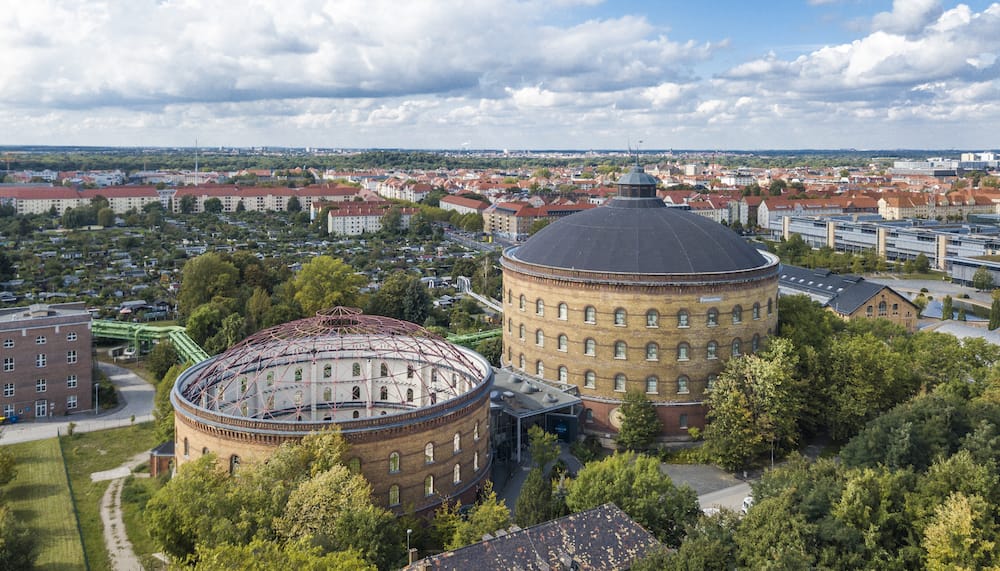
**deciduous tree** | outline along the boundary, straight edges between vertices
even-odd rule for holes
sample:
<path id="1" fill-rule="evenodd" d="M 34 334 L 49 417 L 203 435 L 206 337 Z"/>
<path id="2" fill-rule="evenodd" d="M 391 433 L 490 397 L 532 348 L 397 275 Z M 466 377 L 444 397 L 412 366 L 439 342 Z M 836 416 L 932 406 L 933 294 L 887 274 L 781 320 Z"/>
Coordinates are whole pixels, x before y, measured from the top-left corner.
<path id="1" fill-rule="evenodd" d="M 634 390 L 627 393 L 620 408 L 621 422 L 621 427 L 616 440 L 619 447 L 629 450 L 638 451 L 647 449 L 652 443 L 662 430 L 662 426 L 652 403 L 643 392 Z"/>
<path id="2" fill-rule="evenodd" d="M 316 257 L 304 264 L 293 280 L 295 301 L 299 304 L 306 315 L 313 315 L 316 311 L 337 306 L 358 307 L 360 300 L 360 287 L 366 283 L 365 277 L 355 273 L 354 269 L 341 259 L 323 255 Z"/>

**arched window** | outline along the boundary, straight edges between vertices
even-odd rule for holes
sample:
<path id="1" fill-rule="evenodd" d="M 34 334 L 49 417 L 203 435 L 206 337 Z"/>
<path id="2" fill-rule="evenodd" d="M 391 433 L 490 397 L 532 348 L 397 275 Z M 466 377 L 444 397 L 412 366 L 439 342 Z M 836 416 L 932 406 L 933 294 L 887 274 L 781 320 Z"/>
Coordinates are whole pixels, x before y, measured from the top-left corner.
<path id="1" fill-rule="evenodd" d="M 434 463 L 434 445 L 432 442 L 428 442 L 425 446 L 425 463 Z"/>
<path id="2" fill-rule="evenodd" d="M 380 400 L 383 401 L 387 401 L 388 399 L 388 389 L 386 386 L 382 386 L 381 385 L 379 395 L 380 393 Z"/>
<path id="3" fill-rule="evenodd" d="M 689 313 L 685 310 L 680 310 L 677 315 L 677 325 L 681 328 L 685 328 L 689 327 Z"/>
<path id="4" fill-rule="evenodd" d="M 540 346 L 544 346 L 544 334 L 542 330 L 538 329 L 535 334 L 536 341 L 536 345 Z"/>
<path id="5" fill-rule="evenodd" d="M 357 377 L 361 376 L 361 367 L 360 363 L 353 363 L 352 366 L 352 376 Z"/>
<path id="6" fill-rule="evenodd" d="M 480 436 L 479 433 L 479 423 L 477 420 L 474 426 L 474 441 L 479 441 Z"/>
<path id="7" fill-rule="evenodd" d="M 732 342 L 731 349 L 732 347 L 731 353 L 733 357 L 739 357 L 741 354 L 741 341 L 739 338 L 735 338 Z"/>
<path id="8" fill-rule="evenodd" d="M 539 377 L 544 378 L 544 366 L 543 361 L 539 360 L 537 361 L 536 362 L 536 375 Z"/>
<path id="9" fill-rule="evenodd" d="M 189 455 L 189 442 L 187 437 L 185 437 L 183 441 L 183 453 L 184 457 L 188 457 Z"/>
<path id="10" fill-rule="evenodd" d="M 872 305 L 868 305 L 866 308 L 866 316 L 869 317 L 873 317 L 874 313 L 874 309 Z"/>
<path id="11" fill-rule="evenodd" d="M 646 326 L 653 328 L 658 327 L 659 323 L 659 313 L 654 309 L 649 309 L 646 314 Z"/>
<path id="12" fill-rule="evenodd" d="M 303 375 L 303 371 L 301 368 L 297 368 L 294 372 L 294 379 L 297 383 L 298 382 L 302 381 Z"/>
<path id="13" fill-rule="evenodd" d="M 626 312 L 624 308 L 617 308 L 614 312 L 614 326 L 626 326 L 627 316 Z"/>
<path id="14" fill-rule="evenodd" d="M 564 383 L 568 382 L 568 371 L 567 367 L 563 366 L 559 366 L 558 371 L 558 381 Z"/>
<path id="15" fill-rule="evenodd" d="M 596 375 L 594 371 L 587 370 L 584 375 L 584 384 L 585 388 L 592 388 L 590 389 L 596 388 Z"/>
<path id="16" fill-rule="evenodd" d="M 508 304 L 512 304 L 513 303 L 512 290 L 510 289 L 508 289 L 507 294 L 507 302 Z"/>
<path id="17" fill-rule="evenodd" d="M 297 390 L 294 394 L 294 404 L 298 406 L 303 404 L 303 391 L 301 390 Z"/>
<path id="18" fill-rule="evenodd" d="M 677 361 L 685 361 L 689 360 L 690 347 L 688 343 L 683 342 L 677 345 Z"/>
<path id="19" fill-rule="evenodd" d="M 328 364 L 326 364 L 323 368 L 323 378 L 331 378 L 332 376 L 332 365 Z"/>
<path id="20" fill-rule="evenodd" d="M 540 298 L 536 300 L 536 314 L 540 316 L 544 316 L 544 301 Z"/>
<path id="21" fill-rule="evenodd" d="M 208 454 L 209 452 L 209 451 L 208 447 L 203 447 L 202 450 L 202 454 L 203 456 Z"/>
<path id="22" fill-rule="evenodd" d="M 651 342 L 646 345 L 646 360 L 651 361 L 658 361 L 658 344 Z"/>
<path id="23" fill-rule="evenodd" d="M 718 312 L 715 308 L 708 310 L 707 317 L 707 326 L 713 327 L 718 325 Z"/>
<path id="24" fill-rule="evenodd" d="M 412 379 L 414 376 L 415 372 L 413 366 L 408 364 L 407 367 L 406 379 Z"/>
<path id="25" fill-rule="evenodd" d="M 323 400 L 327 402 L 332 401 L 333 399 L 333 394 L 332 387 L 324 387 L 323 392 Z"/>
<path id="26" fill-rule="evenodd" d="M 461 450 L 461 437 L 460 433 L 456 432 L 453 437 L 453 453 L 458 454 Z"/>
<path id="27" fill-rule="evenodd" d="M 562 302 L 558 306 L 558 319 L 563 320 L 568 320 L 568 307 L 566 303 Z"/>
<path id="28" fill-rule="evenodd" d="M 707 344 L 706 353 L 707 359 L 711 360 L 713 359 L 717 359 L 717 355 L 718 345 L 715 341 L 711 341 Z"/>
<path id="29" fill-rule="evenodd" d="M 568 337 L 564 334 L 560 334 L 557 339 L 557 349 L 560 351 L 567 351 L 568 343 Z"/>
<path id="30" fill-rule="evenodd" d="M 649 376 L 646 380 L 646 394 L 658 394 L 658 378 L 655 376 Z"/>
<path id="31" fill-rule="evenodd" d="M 593 422 L 593 410 L 589 408 L 588 407 L 585 411 L 585 422 L 589 423 Z"/>
<path id="32" fill-rule="evenodd" d="M 479 452 L 475 450 L 473 460 L 474 460 L 473 465 L 474 472 L 479 470 Z"/>
<path id="33" fill-rule="evenodd" d="M 525 354 L 520 354 L 519 357 L 519 367 L 522 371 L 526 369 L 526 359 L 524 355 Z"/>
<path id="34" fill-rule="evenodd" d="M 434 479 L 432 475 L 427 475 L 424 481 L 424 496 L 430 496 L 434 494 Z"/>
<path id="35" fill-rule="evenodd" d="M 615 375 L 614 380 L 614 390 L 618 392 L 625 392 L 626 388 L 626 378 L 624 374 L 619 373 Z"/>
<path id="36" fill-rule="evenodd" d="M 408 388 L 406 391 L 406 401 L 409 402 L 413 402 L 414 398 L 414 392 L 412 388 Z"/>
<path id="37" fill-rule="evenodd" d="M 389 376 L 389 369 L 388 364 L 384 362 L 380 364 L 380 376 L 384 378 Z"/>
<path id="38" fill-rule="evenodd" d="M 519 327 L 519 338 L 522 342 L 523 341 L 525 340 L 525 336 L 526 328 L 524 324 L 520 324 Z"/>
<path id="39" fill-rule="evenodd" d="M 361 459 L 357 457 L 352 457 L 348 462 L 347 467 L 351 473 L 356 474 L 361 474 Z"/>
<path id="40" fill-rule="evenodd" d="M 732 320 L 733 324 L 738 324 L 742 322 L 742 307 L 739 305 L 735 305 L 732 310 Z"/>
<path id="41" fill-rule="evenodd" d="M 584 310 L 584 322 L 590 324 L 596 323 L 596 309 L 592 306 L 587 306 Z"/>
<path id="42" fill-rule="evenodd" d="M 879 317 L 883 317 L 887 316 L 887 305 L 886 301 L 883 300 L 879 302 L 878 307 L 878 315 Z"/>
<path id="43" fill-rule="evenodd" d="M 519 310 L 523 311 L 525 310 L 526 302 L 526 298 L 523 294 L 519 296 Z"/>
<path id="44" fill-rule="evenodd" d="M 436 385 L 438 381 L 438 370 L 436 369 L 432 369 L 431 374 L 431 383 L 432 385 Z"/>
<path id="45" fill-rule="evenodd" d="M 356 410 L 352 412 L 352 417 L 353 419 L 357 419 L 360 418 L 360 411 Z"/>
<path id="46" fill-rule="evenodd" d="M 584 340 L 584 354 L 588 356 L 594 356 L 596 353 L 596 343 L 594 339 L 589 338 Z"/>
<path id="47" fill-rule="evenodd" d="M 229 474 L 235 474 L 239 468 L 241 460 L 238 455 L 233 455 L 230 457 L 229 468 Z"/>
<path id="48" fill-rule="evenodd" d="M 760 306 L 759 302 L 755 302 L 752 307 L 752 320 L 756 320 L 760 319 Z"/>
<path id="49" fill-rule="evenodd" d="M 431 405 L 436 404 L 437 400 L 437 393 L 432 391 L 429 395 L 429 401 Z"/>
<path id="50" fill-rule="evenodd" d="M 352 400 L 360 400 L 361 392 L 360 386 L 353 386 L 352 389 Z"/>
<path id="51" fill-rule="evenodd" d="M 627 344 L 623 341 L 616 341 L 614 345 L 614 359 L 627 359 Z"/>
<path id="52" fill-rule="evenodd" d="M 689 393 L 688 382 L 688 378 L 685 376 L 680 376 L 677 380 L 677 394 L 685 394 Z"/>
<path id="53" fill-rule="evenodd" d="M 767 301 L 767 314 L 768 316 L 772 315 L 773 309 L 772 303 L 772 299 L 770 297 Z"/>
<path id="54" fill-rule="evenodd" d="M 388 462 L 389 464 L 389 473 L 398 473 L 400 470 L 400 454 L 397 452 L 390 453 Z"/>
<path id="55" fill-rule="evenodd" d="M 460 464 L 456 463 L 453 469 L 453 483 L 457 485 L 461 482 L 461 469 Z"/>
<path id="56" fill-rule="evenodd" d="M 755 353 L 759 350 L 759 345 L 760 339 L 759 335 L 755 334 L 752 338 L 751 347 L 751 351 Z"/>
<path id="57" fill-rule="evenodd" d="M 389 487 L 389 493 L 388 504 L 391 506 L 395 506 L 400 504 L 400 489 L 398 485 L 394 484 Z"/>

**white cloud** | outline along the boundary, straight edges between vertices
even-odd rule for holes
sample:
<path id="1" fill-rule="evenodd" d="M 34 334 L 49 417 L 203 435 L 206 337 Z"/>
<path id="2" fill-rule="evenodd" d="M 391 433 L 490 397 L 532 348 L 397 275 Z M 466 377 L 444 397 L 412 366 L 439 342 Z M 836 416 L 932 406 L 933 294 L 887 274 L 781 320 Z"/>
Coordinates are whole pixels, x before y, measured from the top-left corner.
<path id="1" fill-rule="evenodd" d="M 937 19 L 942 11 L 939 0 L 893 0 L 893 11 L 878 13 L 873 19 L 873 31 L 883 31 L 891 33 L 911 34 L 919 32 L 926 26 Z"/>

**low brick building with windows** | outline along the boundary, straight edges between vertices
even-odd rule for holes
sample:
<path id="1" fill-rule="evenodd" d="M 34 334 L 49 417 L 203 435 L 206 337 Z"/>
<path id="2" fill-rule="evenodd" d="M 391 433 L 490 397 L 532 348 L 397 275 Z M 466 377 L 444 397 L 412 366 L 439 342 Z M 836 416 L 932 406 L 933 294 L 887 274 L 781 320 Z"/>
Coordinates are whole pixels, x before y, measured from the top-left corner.
<path id="1" fill-rule="evenodd" d="M 181 373 L 170 396 L 175 412 L 175 462 L 178 466 L 212 452 L 233 472 L 243 462 L 262 461 L 283 442 L 295 441 L 312 432 L 338 427 L 350 446 L 347 467 L 364 475 L 373 487 L 374 501 L 399 513 L 410 507 L 419 513 L 436 508 L 442 501 L 456 498 L 470 504 L 488 478 L 492 459 L 489 442 L 490 389 L 494 373 L 488 362 L 473 351 L 452 344 L 417 325 L 385 317 L 364 315 L 355 309 L 339 308 L 262 331 L 220 354 Z"/>
<path id="2" fill-rule="evenodd" d="M 93 392 L 91 318 L 83 303 L 62 304 L 42 304 L 0 310 L 0 386 L 0 405 L 4 417 L 18 416 L 22 419 L 34 419 L 65 415 L 93 408 Z"/>
<path id="3" fill-rule="evenodd" d="M 728 228 L 687 211 L 667 207 L 656 195 L 656 180 L 636 165 L 618 181 L 619 195 L 606 205 L 555 221 L 521 245 L 505 250 L 502 260 L 504 286 L 503 365 L 547 381 L 576 386 L 585 407 L 584 430 L 602 436 L 617 432 L 621 423 L 617 412 L 627 390 L 642 390 L 655 405 L 663 427 L 663 439 L 687 439 L 689 428 L 705 426 L 704 395 L 728 358 L 758 351 L 777 325 L 778 258 L 755 249 Z"/>

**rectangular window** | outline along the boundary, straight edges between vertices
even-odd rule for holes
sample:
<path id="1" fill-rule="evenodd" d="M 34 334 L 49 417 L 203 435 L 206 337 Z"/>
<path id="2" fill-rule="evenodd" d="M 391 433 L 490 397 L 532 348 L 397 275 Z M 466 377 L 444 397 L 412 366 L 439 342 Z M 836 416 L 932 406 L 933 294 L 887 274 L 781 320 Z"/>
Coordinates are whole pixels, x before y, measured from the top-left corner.
<path id="1" fill-rule="evenodd" d="M 67 379 L 67 388 L 77 388 L 78 384 L 78 379 L 77 375 L 69 375 Z"/>
<path id="2" fill-rule="evenodd" d="M 687 429 L 688 425 L 687 414 L 681 414 L 679 418 L 679 428 L 682 429 Z"/>
<path id="3" fill-rule="evenodd" d="M 10 372 L 14 371 L 15 366 L 13 357 L 7 357 L 3 359 L 3 372 Z"/>
<path id="4" fill-rule="evenodd" d="M 67 400 L 66 409 L 76 409 L 78 402 L 78 396 L 74 395 L 67 396 Z"/>
<path id="5" fill-rule="evenodd" d="M 78 363 L 77 362 L 77 352 L 76 350 L 72 350 L 67 352 L 67 363 L 72 364 Z"/>
<path id="6" fill-rule="evenodd" d="M 37 379 L 36 382 L 36 393 L 42 393 L 46 392 L 47 388 L 47 383 L 45 379 Z"/>
<path id="7" fill-rule="evenodd" d="M 3 415 L 7 417 L 13 416 L 14 415 L 15 407 L 13 404 L 4 404 L 3 407 Z"/>
<path id="8" fill-rule="evenodd" d="M 46 337 L 41 335 L 37 336 L 35 341 L 37 345 L 44 345 L 46 342 Z"/>
<path id="9" fill-rule="evenodd" d="M 67 334 L 67 341 L 76 341 L 78 337 L 77 333 L 75 332 L 71 332 Z"/>
<path id="10" fill-rule="evenodd" d="M 36 354 L 36 367 L 41 368 L 45 367 L 47 363 L 47 358 L 45 354 Z"/>
<path id="11" fill-rule="evenodd" d="M 5 339 L 3 343 L 3 347 L 6 348 L 13 348 L 14 346 L 14 340 L 12 339 Z"/>
<path id="12" fill-rule="evenodd" d="M 5 383 L 3 387 L 3 397 L 13 397 L 15 393 L 15 383 Z"/>

